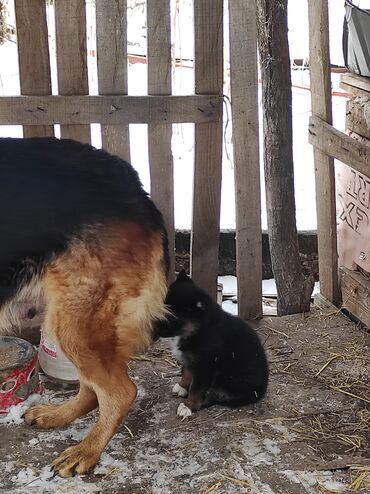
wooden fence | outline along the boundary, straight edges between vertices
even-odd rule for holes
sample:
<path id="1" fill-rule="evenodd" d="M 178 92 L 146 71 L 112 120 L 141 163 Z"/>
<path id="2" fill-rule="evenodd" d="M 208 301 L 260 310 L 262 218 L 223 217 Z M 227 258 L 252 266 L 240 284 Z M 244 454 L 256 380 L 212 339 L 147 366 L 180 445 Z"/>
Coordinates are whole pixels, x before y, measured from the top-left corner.
<path id="1" fill-rule="evenodd" d="M 370 148 L 367 144 L 359 142 L 334 128 L 332 124 L 331 90 L 330 71 L 329 34 L 328 0 L 308 0 L 309 12 L 310 44 L 310 67 L 312 106 L 312 115 L 309 126 L 309 141 L 314 147 L 316 198 L 318 225 L 318 243 L 320 291 L 324 298 L 339 306 L 341 297 L 339 288 L 335 186 L 334 158 L 339 160 L 366 176 L 370 176 Z"/>
<path id="2" fill-rule="evenodd" d="M 89 95 L 87 70 L 86 11 L 85 0 L 54 0 L 56 40 L 58 95 L 51 95 L 51 75 L 45 0 L 15 0 L 21 96 L 0 97 L 0 125 L 22 124 L 25 137 L 54 135 L 54 124 L 61 124 L 61 137 L 91 142 L 90 123 L 101 123 L 102 147 L 130 161 L 129 123 L 147 123 L 152 198 L 163 213 L 168 231 L 173 273 L 174 245 L 174 203 L 173 166 L 171 149 L 172 123 L 195 123 L 195 149 L 192 234 L 191 239 L 191 269 L 193 278 L 215 296 L 218 265 L 219 228 L 221 192 L 223 113 L 223 53 L 224 47 L 223 24 L 224 0 L 194 0 L 194 41 L 195 95 L 172 96 L 170 0 L 147 0 L 147 32 L 148 96 L 128 96 L 127 45 L 127 0 L 96 0 L 96 19 L 98 96 Z M 244 319 L 261 316 L 261 295 L 262 273 L 257 94 L 256 10 L 256 0 L 229 0 L 232 110 L 236 191 L 237 226 L 236 230 L 239 313 Z"/>

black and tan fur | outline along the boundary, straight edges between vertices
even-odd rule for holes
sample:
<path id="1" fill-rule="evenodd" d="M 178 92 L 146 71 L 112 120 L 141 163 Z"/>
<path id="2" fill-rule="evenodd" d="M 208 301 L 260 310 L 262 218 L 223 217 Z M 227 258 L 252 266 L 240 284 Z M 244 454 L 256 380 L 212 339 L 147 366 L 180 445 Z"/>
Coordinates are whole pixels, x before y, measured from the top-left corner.
<path id="1" fill-rule="evenodd" d="M 46 305 L 44 331 L 49 331 L 78 370 L 81 385 L 77 396 L 61 404 L 40 405 L 29 408 L 25 414 L 25 422 L 46 429 L 65 426 L 98 406 L 99 419 L 91 431 L 80 443 L 65 450 L 53 463 L 59 474 L 65 476 L 85 472 L 96 464 L 103 450 L 123 420 L 136 396 L 136 387 L 127 374 L 127 363 L 130 357 L 147 346 L 150 341 L 153 321 L 165 317 L 164 299 L 166 294 L 168 264 L 167 239 L 161 215 L 143 189 L 136 173 L 129 164 L 100 150 L 73 141 L 48 138 L 30 139 L 0 139 L 0 334 L 12 332 L 17 325 L 15 305 L 28 297 L 40 297 Z"/>
<path id="2" fill-rule="evenodd" d="M 176 337 L 175 354 L 182 365 L 182 376 L 179 384 L 175 385 L 173 391 L 180 396 L 187 397 L 177 411 L 179 415 L 184 415 L 215 404 L 237 407 L 255 403 L 264 397 L 268 384 L 268 364 L 263 347 L 256 332 L 243 320 L 226 312 L 203 290 L 181 270 L 176 280 L 170 285 L 166 299 L 171 316 L 156 324 L 156 334 L 160 337 Z"/>

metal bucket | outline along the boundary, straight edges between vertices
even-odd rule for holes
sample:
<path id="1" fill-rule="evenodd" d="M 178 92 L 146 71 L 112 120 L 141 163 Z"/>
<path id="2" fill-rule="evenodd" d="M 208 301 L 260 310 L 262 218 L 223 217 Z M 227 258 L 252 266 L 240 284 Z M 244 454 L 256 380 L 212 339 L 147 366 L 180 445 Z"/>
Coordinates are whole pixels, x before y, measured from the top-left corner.
<path id="1" fill-rule="evenodd" d="M 33 393 L 41 394 L 43 391 L 43 387 L 39 379 L 39 374 L 37 352 L 35 348 L 28 342 L 19 338 L 6 336 L 0 338 L 0 413 L 7 413 L 10 407 L 18 404 L 26 400 Z"/>

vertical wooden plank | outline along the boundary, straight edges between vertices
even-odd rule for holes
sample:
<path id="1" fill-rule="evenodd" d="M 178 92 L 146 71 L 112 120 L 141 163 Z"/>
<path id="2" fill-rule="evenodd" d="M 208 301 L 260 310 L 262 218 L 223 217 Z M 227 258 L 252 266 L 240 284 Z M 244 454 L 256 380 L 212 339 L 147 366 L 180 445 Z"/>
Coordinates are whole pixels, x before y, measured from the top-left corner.
<path id="1" fill-rule="evenodd" d="M 98 87 L 99 94 L 105 95 L 114 94 L 126 95 L 128 91 L 127 48 L 127 0 L 96 0 L 96 25 L 97 47 Z M 102 125 L 101 129 L 102 137 L 102 145 L 104 149 L 130 162 L 129 125 Z"/>
<path id="2" fill-rule="evenodd" d="M 236 264 L 238 287 L 238 304 L 239 316 L 245 319 L 254 319 L 262 316 L 262 243 L 259 144 L 258 109 L 257 36 L 256 9 L 256 0 L 229 0 L 230 67 L 233 138 L 233 148 L 235 171 L 236 216 Z"/>
<path id="3" fill-rule="evenodd" d="M 85 0 L 55 0 L 54 4 L 55 12 L 56 45 L 57 53 L 58 88 L 60 95 L 85 95 L 89 93 L 88 82 L 86 41 L 86 21 Z M 61 137 L 73 139 L 88 143 L 91 142 L 90 129 L 90 125 L 61 125 Z"/>
<path id="4" fill-rule="evenodd" d="M 216 286 L 218 270 L 219 232 L 221 189 L 222 161 L 222 117 L 219 122 L 195 125 L 195 158 L 193 198 L 193 214 L 191 244 L 191 266 L 192 276 L 196 282 L 216 299 Z M 221 95 L 223 91 L 223 0 L 194 0 L 195 69 L 195 94 L 214 94 Z"/>
<path id="5" fill-rule="evenodd" d="M 17 41 L 19 65 L 21 94 L 37 96 L 51 94 L 50 56 L 49 58 L 48 36 L 45 0 L 15 0 L 15 7 L 17 34 Z M 39 126 L 23 126 L 23 133 L 24 137 L 33 137 L 54 136 L 54 127 L 51 125 L 41 125 Z"/>
<path id="6" fill-rule="evenodd" d="M 335 304 L 339 303 L 340 299 L 338 277 L 338 265 L 336 219 L 334 160 L 314 147 L 315 178 L 316 186 L 316 203 L 317 215 L 320 291 L 325 298 Z M 332 125 L 332 113 L 331 92 L 328 17 L 328 0 L 308 0 L 308 6 L 309 18 L 311 99 L 312 113 Z"/>
<path id="7" fill-rule="evenodd" d="M 148 144 L 151 184 L 151 197 L 163 215 L 169 238 L 170 266 L 170 281 L 174 276 L 174 248 L 175 244 L 174 225 L 174 196 L 173 173 L 173 160 L 171 148 L 172 132 L 172 124 L 148 124 Z M 148 94 L 153 95 L 171 95 L 171 29 L 170 0 L 147 0 L 148 62 Z"/>

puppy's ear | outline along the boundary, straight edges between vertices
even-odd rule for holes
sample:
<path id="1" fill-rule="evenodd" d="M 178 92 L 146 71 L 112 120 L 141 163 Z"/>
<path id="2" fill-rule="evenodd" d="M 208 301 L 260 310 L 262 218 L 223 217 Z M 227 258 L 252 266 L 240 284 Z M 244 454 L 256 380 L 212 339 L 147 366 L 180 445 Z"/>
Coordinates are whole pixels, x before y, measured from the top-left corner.
<path id="1" fill-rule="evenodd" d="M 190 279 L 187 275 L 184 269 L 181 269 L 177 276 L 176 280 L 179 281 L 189 281 Z"/>

